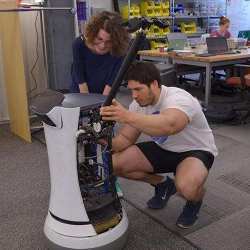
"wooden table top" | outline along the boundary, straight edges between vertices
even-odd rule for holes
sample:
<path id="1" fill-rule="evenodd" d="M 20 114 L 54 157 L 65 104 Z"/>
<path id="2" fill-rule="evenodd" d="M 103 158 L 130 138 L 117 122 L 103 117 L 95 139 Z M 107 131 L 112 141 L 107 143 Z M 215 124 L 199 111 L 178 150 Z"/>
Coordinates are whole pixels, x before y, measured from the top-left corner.
<path id="1" fill-rule="evenodd" d="M 139 51 L 138 54 L 142 56 L 162 57 L 170 57 L 174 59 L 186 60 L 191 61 L 210 62 L 214 62 L 227 61 L 234 60 L 245 59 L 250 58 L 250 49 L 246 49 L 248 50 L 242 50 L 242 52 L 240 53 L 224 55 L 220 55 L 205 57 L 200 57 L 190 53 L 178 53 L 178 54 L 174 52 L 161 52 L 158 50 L 149 50 Z"/>
<path id="2" fill-rule="evenodd" d="M 169 53 L 167 52 L 161 52 L 158 50 L 141 50 L 143 51 L 138 51 L 138 54 L 144 56 L 150 56 L 165 57 L 169 57 Z"/>

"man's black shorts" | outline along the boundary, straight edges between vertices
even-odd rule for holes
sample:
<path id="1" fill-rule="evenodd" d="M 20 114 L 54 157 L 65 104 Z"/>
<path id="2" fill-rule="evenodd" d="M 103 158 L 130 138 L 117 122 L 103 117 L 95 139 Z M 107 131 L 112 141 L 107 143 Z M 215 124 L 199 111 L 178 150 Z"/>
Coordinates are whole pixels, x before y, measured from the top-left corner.
<path id="1" fill-rule="evenodd" d="M 177 167 L 185 158 L 189 157 L 193 157 L 197 158 L 202 161 L 208 171 L 211 168 L 214 161 L 214 158 L 213 154 L 207 151 L 199 150 L 193 150 L 179 153 L 170 151 L 163 149 L 154 142 L 150 141 L 151 142 L 144 142 L 136 144 L 136 145 L 142 152 L 149 161 L 153 167 L 154 169 L 154 173 L 175 173 Z"/>

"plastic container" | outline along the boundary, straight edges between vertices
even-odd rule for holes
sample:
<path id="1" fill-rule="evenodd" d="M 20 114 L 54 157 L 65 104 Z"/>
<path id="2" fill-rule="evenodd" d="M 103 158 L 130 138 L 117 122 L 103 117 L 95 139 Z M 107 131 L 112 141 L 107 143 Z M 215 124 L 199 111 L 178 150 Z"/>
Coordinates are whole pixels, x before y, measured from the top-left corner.
<path id="1" fill-rule="evenodd" d="M 181 22 L 180 27 L 181 25 L 181 32 L 184 33 L 196 33 L 197 29 L 196 24 L 195 22 L 191 22 L 187 23 Z"/>
<path id="2" fill-rule="evenodd" d="M 152 25 L 149 27 L 148 34 L 150 36 L 161 36 L 162 35 L 161 31 L 161 27 L 160 29 L 157 25 Z"/>
<path id="3" fill-rule="evenodd" d="M 160 52 L 164 52 L 164 48 L 168 47 L 167 46 L 167 44 L 165 43 L 153 40 L 151 42 L 150 40 L 150 45 L 151 49 L 159 49 Z"/>
<path id="4" fill-rule="evenodd" d="M 155 17 L 159 17 L 162 16 L 162 12 L 163 14 L 162 10 L 162 6 L 161 2 L 155 2 L 154 5 L 154 15 Z"/>
<path id="5" fill-rule="evenodd" d="M 121 12 L 122 18 L 126 20 L 130 17 L 139 17 L 141 16 L 140 9 L 139 5 L 135 4 L 132 4 L 130 7 L 130 12 L 128 6 L 128 5 L 123 6 Z"/>
<path id="6" fill-rule="evenodd" d="M 162 16 L 169 16 L 170 14 L 170 5 L 169 1 L 165 1 L 167 2 L 162 2 L 161 4 L 162 12 Z"/>
<path id="7" fill-rule="evenodd" d="M 154 1 L 143 1 L 140 3 L 141 13 L 143 16 L 154 17 L 155 17 L 155 13 L 154 8 L 155 10 L 155 5 Z"/>

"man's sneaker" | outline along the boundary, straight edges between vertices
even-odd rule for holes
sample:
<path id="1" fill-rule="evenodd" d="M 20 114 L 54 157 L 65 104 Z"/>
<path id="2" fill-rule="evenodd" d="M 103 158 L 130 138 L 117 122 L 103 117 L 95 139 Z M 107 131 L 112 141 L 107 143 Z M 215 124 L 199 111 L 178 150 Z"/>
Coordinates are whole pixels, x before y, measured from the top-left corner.
<path id="1" fill-rule="evenodd" d="M 176 192 L 176 190 L 174 182 L 171 178 L 167 177 L 165 181 L 156 185 L 155 188 L 155 194 L 147 203 L 148 207 L 152 209 L 160 209 L 164 207 L 167 203 L 171 195 L 175 194 Z"/>
<path id="2" fill-rule="evenodd" d="M 115 182 L 116 191 L 119 198 L 123 198 L 123 193 L 120 185 L 117 179 Z"/>
<path id="3" fill-rule="evenodd" d="M 185 206 L 184 207 L 182 212 L 177 220 L 176 225 L 181 228 L 185 228 L 186 229 L 194 225 L 198 218 L 198 214 L 202 204 L 202 201 L 197 202 L 187 201 Z"/>

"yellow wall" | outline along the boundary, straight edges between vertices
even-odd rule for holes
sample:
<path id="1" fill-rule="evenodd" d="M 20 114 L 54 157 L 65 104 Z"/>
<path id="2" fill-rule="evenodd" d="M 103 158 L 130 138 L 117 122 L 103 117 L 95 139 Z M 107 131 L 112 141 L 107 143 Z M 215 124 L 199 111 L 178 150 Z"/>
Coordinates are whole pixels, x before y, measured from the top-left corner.
<path id="1" fill-rule="evenodd" d="M 2 51 L 1 40 L 1 36 L 0 39 L 0 124 L 5 122 L 9 120 L 9 118 L 7 104 L 6 88 L 4 82 L 3 62 L 2 57 Z"/>
<path id="2" fill-rule="evenodd" d="M 4 78 L 6 89 L 8 103 L 8 107 L 10 120 L 10 125 L 11 131 L 25 140 L 30 142 L 31 140 L 28 109 L 26 84 L 24 67 L 23 52 L 21 40 L 20 23 L 19 14 L 15 12 L 5 12 L 7 13 L 0 12 L 0 38 L 2 42 L 3 64 L 4 74 Z M 16 8 L 16 0 L 0 0 L 0 9 L 12 8 Z"/>

